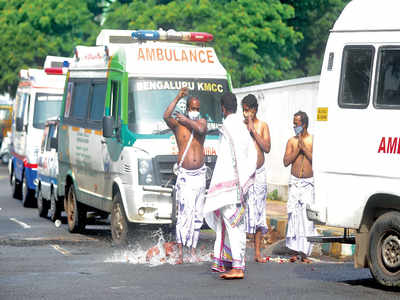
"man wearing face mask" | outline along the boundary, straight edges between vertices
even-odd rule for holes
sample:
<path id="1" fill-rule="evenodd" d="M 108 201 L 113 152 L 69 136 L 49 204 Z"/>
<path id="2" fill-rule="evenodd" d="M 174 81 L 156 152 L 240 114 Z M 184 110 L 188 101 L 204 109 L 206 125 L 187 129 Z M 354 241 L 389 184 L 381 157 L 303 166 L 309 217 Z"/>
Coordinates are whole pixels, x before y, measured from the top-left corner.
<path id="1" fill-rule="evenodd" d="M 288 224 L 286 238 L 286 246 L 297 253 L 291 257 L 290 261 L 295 262 L 299 257 L 302 262 L 310 263 L 311 262 L 307 257 L 311 254 L 312 248 L 312 244 L 307 241 L 307 236 L 311 236 L 315 235 L 314 223 L 308 220 L 306 212 L 306 205 L 314 203 L 314 183 L 312 165 L 313 137 L 307 130 L 308 126 L 308 117 L 305 112 L 299 111 L 294 116 L 293 122 L 295 135 L 288 140 L 283 161 L 285 168 L 291 164 L 291 177 L 289 181 L 289 196 L 287 204 L 288 220 Z"/>
<path id="2" fill-rule="evenodd" d="M 188 88 L 181 88 L 177 95 L 164 112 L 164 120 L 169 127 L 173 130 L 178 146 L 178 172 L 177 181 L 175 187 L 178 210 L 176 229 L 176 238 L 178 247 L 179 257 L 177 263 L 179 264 L 183 263 L 183 245 L 191 248 L 191 253 L 194 259 L 196 255 L 195 251 L 203 221 L 203 211 L 205 194 L 206 178 L 206 168 L 204 162 L 204 142 L 207 131 L 207 124 L 206 120 L 200 117 L 200 102 L 198 98 L 190 97 L 187 102 L 187 116 L 177 112 L 174 119 L 172 114 L 179 100 L 188 95 Z"/>

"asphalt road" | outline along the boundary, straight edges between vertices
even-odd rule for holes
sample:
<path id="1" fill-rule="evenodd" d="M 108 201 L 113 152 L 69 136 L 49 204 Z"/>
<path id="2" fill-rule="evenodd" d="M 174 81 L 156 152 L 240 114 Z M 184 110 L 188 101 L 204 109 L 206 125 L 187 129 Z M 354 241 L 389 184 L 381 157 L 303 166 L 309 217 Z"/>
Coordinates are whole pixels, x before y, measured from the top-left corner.
<path id="1" fill-rule="evenodd" d="M 245 280 L 236 281 L 226 281 L 219 279 L 218 275 L 210 272 L 209 254 L 212 247 L 212 240 L 206 235 L 202 235 L 199 248 L 205 262 L 178 265 L 160 263 L 156 256 L 151 264 L 145 262 L 145 253 L 148 248 L 158 243 L 162 238 L 161 231 L 154 228 L 141 228 L 131 246 L 126 249 L 118 249 L 112 246 L 109 227 L 104 221 L 94 220 L 83 234 L 69 234 L 64 216 L 62 226 L 56 227 L 50 220 L 37 217 L 37 209 L 23 208 L 20 201 L 12 198 L 6 168 L 1 165 L 0 170 L 0 299 L 142 299 L 308 299 L 392 299 L 400 296 L 400 290 L 382 288 L 375 283 L 367 269 L 354 269 L 351 262 L 325 260 L 308 265 L 293 263 L 277 263 L 257 264 L 251 261 L 252 249 L 248 251 L 248 261 Z"/>

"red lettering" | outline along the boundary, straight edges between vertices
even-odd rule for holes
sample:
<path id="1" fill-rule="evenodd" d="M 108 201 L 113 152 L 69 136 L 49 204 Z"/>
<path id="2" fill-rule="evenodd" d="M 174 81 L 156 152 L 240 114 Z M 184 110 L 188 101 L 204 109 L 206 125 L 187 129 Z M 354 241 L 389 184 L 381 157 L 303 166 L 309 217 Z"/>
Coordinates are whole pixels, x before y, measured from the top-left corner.
<path id="1" fill-rule="evenodd" d="M 206 61 L 204 57 L 203 57 L 202 59 L 202 54 L 204 56 L 205 54 L 204 50 L 200 50 L 199 53 L 199 60 L 201 63 L 205 63 Z"/>
<path id="2" fill-rule="evenodd" d="M 214 63 L 213 59 L 212 61 L 212 55 L 213 57 L 212 52 L 212 50 L 207 50 L 207 58 L 209 63 Z"/>
<path id="3" fill-rule="evenodd" d="M 386 142 L 385 137 L 382 137 L 378 151 L 379 154 L 382 150 L 384 154 L 385 152 L 386 154 Z"/>
<path id="4" fill-rule="evenodd" d="M 144 57 L 143 49 L 141 48 L 139 48 L 138 56 L 138 60 L 142 59 L 145 60 L 145 55 Z"/>
<path id="5" fill-rule="evenodd" d="M 174 48 L 173 52 L 174 60 L 178 62 L 179 61 L 181 60 L 177 58 L 176 55 L 176 51 Z"/>
<path id="6" fill-rule="evenodd" d="M 158 48 L 156 49 L 158 61 L 163 61 L 164 59 L 162 49 Z"/>
<path id="7" fill-rule="evenodd" d="M 390 137 L 388 138 L 387 151 L 385 152 L 390 153 L 396 153 L 397 143 L 398 138 L 393 138 L 393 139 L 392 141 L 392 137 Z"/>
<path id="8" fill-rule="evenodd" d="M 146 48 L 146 59 L 152 61 L 154 56 L 155 59 L 155 50 L 153 49 Z"/>
<path id="9" fill-rule="evenodd" d="M 196 50 L 189 50 L 190 57 L 190 61 L 194 61 L 197 62 L 197 55 Z"/>

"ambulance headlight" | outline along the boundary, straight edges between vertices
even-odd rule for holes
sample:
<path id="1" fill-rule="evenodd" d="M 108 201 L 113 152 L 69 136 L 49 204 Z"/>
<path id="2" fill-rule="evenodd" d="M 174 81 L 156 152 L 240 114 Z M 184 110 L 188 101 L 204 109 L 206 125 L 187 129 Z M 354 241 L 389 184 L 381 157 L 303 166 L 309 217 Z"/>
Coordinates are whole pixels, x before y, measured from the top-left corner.
<path id="1" fill-rule="evenodd" d="M 139 184 L 142 185 L 150 185 L 154 184 L 153 164 L 151 159 L 139 159 L 138 162 L 138 166 Z"/>

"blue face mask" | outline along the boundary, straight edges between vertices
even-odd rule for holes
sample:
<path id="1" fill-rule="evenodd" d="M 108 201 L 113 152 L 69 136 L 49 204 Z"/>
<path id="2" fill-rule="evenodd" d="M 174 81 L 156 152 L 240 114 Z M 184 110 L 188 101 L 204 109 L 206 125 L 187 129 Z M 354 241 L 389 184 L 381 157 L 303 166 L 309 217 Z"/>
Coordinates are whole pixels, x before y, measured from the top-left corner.
<path id="1" fill-rule="evenodd" d="M 296 136 L 302 133 L 303 131 L 303 127 L 301 126 L 296 126 L 298 127 L 294 127 L 294 131 Z"/>

